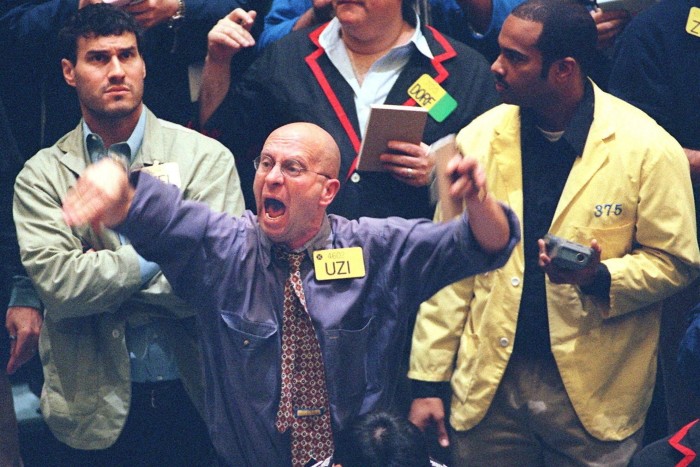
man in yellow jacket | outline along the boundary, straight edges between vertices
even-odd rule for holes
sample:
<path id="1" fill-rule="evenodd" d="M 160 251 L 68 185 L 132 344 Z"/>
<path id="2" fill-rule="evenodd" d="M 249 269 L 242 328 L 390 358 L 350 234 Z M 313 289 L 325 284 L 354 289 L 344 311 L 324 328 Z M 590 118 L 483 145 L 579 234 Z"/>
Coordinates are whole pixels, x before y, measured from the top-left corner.
<path id="1" fill-rule="evenodd" d="M 499 36 L 501 54 L 492 66 L 497 89 L 506 103 L 484 114 L 460 132 L 456 141 L 460 152 L 483 162 L 492 194 L 509 205 L 522 218 L 523 239 L 504 268 L 465 280 L 444 289 L 421 306 L 415 329 L 409 374 L 415 389 L 410 419 L 422 428 L 436 422 L 441 445 L 448 446 L 441 391 L 449 380 L 452 390 L 450 423 L 453 464 L 461 466 L 492 462 L 502 465 L 625 465 L 642 442 L 644 417 L 651 400 L 655 379 L 661 300 L 687 285 L 697 274 L 700 263 L 688 162 L 680 145 L 643 112 L 604 92 L 587 78 L 586 71 L 597 40 L 595 26 L 585 8 L 564 0 L 529 0 L 515 9 L 507 19 Z M 590 262 L 580 270 L 568 270 L 554 265 L 542 239 L 548 232 L 593 249 Z"/>

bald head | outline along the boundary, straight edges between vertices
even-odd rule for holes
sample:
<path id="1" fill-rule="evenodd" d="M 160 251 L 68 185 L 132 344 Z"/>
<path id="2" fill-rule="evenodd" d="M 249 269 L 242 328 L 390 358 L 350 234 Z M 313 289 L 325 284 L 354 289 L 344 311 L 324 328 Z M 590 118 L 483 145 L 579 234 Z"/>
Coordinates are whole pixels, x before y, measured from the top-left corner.
<path id="1" fill-rule="evenodd" d="M 266 140 L 265 145 L 272 141 L 280 141 L 295 142 L 307 148 L 310 158 L 311 170 L 328 175 L 334 178 L 338 178 L 340 167 L 340 152 L 336 143 L 330 134 L 322 128 L 315 124 L 304 122 L 297 122 L 285 125 L 273 131 Z"/>
<path id="2" fill-rule="evenodd" d="M 255 194 L 259 225 L 264 233 L 275 243 L 283 244 L 292 249 L 299 248 L 316 235 L 320 229 L 328 207 L 341 187 L 338 178 L 340 162 L 340 152 L 333 138 L 324 130 L 316 125 L 308 123 L 292 123 L 279 128 L 272 132 L 265 142 L 258 159 L 253 189 Z"/>

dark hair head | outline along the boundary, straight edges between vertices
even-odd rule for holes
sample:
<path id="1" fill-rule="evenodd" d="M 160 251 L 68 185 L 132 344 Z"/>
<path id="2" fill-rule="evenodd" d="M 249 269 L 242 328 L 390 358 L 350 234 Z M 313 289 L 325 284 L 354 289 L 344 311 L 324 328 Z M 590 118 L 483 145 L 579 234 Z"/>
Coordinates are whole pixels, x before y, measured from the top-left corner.
<path id="1" fill-rule="evenodd" d="M 510 13 L 514 16 L 526 20 L 541 23 L 543 27 L 537 45 L 543 59 L 542 78 L 546 77 L 550 67 L 554 61 L 567 57 L 573 57 L 581 68 L 584 74 L 588 74 L 596 53 L 597 33 L 595 22 L 587 9 L 579 2 L 571 0 L 528 0 L 518 6 Z"/>
<path id="2" fill-rule="evenodd" d="M 407 419 L 383 412 L 365 414 L 357 418 L 335 437 L 335 451 L 333 457 L 333 463 L 341 464 L 345 467 L 430 467 L 430 460 L 426 443 L 422 432 Z"/>
<path id="3" fill-rule="evenodd" d="M 108 36 L 117 36 L 126 33 L 134 33 L 137 41 L 137 48 L 141 51 L 141 30 L 133 16 L 117 7 L 105 3 L 89 4 L 80 9 L 71 17 L 60 31 L 58 37 L 61 57 L 69 59 L 75 65 L 77 57 L 77 42 L 79 38 L 103 37 Z"/>

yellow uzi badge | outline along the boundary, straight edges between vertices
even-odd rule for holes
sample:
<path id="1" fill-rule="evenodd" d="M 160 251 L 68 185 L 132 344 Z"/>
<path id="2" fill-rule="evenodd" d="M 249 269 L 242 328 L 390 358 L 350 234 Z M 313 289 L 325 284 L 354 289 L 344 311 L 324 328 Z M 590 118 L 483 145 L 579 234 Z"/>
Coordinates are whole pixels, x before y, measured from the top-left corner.
<path id="1" fill-rule="evenodd" d="M 344 248 L 324 250 L 318 250 L 313 253 L 314 266 L 316 279 L 320 281 L 340 279 L 357 278 L 365 276 L 365 269 L 362 248 L 358 247 L 352 247 L 348 248 Z"/>
<path id="2" fill-rule="evenodd" d="M 696 7 L 691 7 L 688 18 L 686 26 L 686 31 L 690 34 L 695 36 L 700 37 L 700 8 Z"/>
<path id="3" fill-rule="evenodd" d="M 144 166 L 140 170 L 149 174 L 165 183 L 173 184 L 179 188 L 181 185 L 180 173 L 178 164 L 174 162 L 159 163 L 159 161 L 155 161 L 153 165 Z"/>
<path id="4" fill-rule="evenodd" d="M 429 111 L 428 113 L 435 121 L 440 122 L 444 121 L 457 107 L 457 101 L 436 81 L 429 74 L 424 74 L 410 86 L 408 90 L 408 95 L 412 98 L 422 107 Z"/>

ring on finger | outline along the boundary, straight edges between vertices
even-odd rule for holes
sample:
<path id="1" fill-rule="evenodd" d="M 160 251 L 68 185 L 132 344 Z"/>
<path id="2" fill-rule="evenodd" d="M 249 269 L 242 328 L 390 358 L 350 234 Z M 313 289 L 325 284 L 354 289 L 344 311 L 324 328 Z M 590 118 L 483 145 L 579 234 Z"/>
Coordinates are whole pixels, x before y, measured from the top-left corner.
<path id="1" fill-rule="evenodd" d="M 407 177 L 409 178 L 413 178 L 413 170 L 412 168 L 408 168 L 407 171 Z"/>

